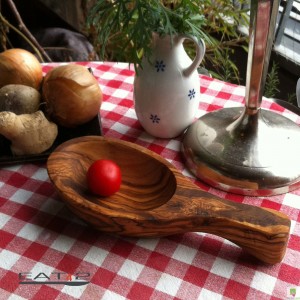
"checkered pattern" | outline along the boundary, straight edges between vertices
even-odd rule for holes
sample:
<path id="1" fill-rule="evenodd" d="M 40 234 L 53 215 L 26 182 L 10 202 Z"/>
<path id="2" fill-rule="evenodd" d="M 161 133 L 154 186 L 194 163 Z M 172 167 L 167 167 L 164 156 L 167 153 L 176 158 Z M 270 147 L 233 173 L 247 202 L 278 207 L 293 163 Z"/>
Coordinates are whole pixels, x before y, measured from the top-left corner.
<path id="1" fill-rule="evenodd" d="M 48 178 L 45 163 L 15 165 L 2 168 L 0 174 L 0 299 L 63 299 L 81 299 L 85 300 L 106 299 L 227 299 L 288 299 L 287 290 L 292 287 L 300 287 L 300 190 L 288 194 L 263 198 L 247 197 L 230 194 L 214 189 L 196 180 L 185 168 L 179 154 L 180 138 L 169 140 L 156 139 L 145 133 L 137 120 L 133 107 L 133 85 L 134 73 L 126 63 L 97 63 L 90 62 L 81 64 L 91 67 L 103 91 L 104 99 L 101 109 L 103 132 L 105 136 L 113 137 L 137 143 L 162 155 L 193 180 L 201 188 L 226 199 L 275 209 L 287 213 L 293 222 L 287 252 L 282 263 L 272 266 L 267 266 L 250 257 L 234 244 L 213 235 L 200 233 L 189 233 L 156 239 L 137 239 L 111 236 L 91 229 L 68 210 L 55 192 Z M 244 92 L 244 87 L 229 84 L 204 76 L 200 77 L 202 98 L 197 117 L 207 112 L 224 107 L 242 106 Z M 19 284 L 19 273 L 30 272 L 32 277 L 42 273 L 46 276 L 73 276 L 89 273 L 88 284 L 75 287 L 57 284 L 49 285 L 44 284 L 32 285 Z M 300 124 L 300 118 L 265 98 L 261 107 L 277 111 Z M 48 64 L 43 67 L 45 72 L 58 64 Z"/>

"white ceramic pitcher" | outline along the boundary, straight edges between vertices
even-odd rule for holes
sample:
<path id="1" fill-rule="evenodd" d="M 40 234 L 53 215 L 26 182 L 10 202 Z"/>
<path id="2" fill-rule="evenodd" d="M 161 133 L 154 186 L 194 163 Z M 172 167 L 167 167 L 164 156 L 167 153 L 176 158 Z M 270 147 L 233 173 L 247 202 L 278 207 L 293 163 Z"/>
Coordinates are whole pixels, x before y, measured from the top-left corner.
<path id="1" fill-rule="evenodd" d="M 154 137 L 165 138 L 172 138 L 181 134 L 194 120 L 199 105 L 200 97 L 200 83 L 197 68 L 205 55 L 205 45 L 202 40 L 198 41 L 195 37 L 184 35 L 174 36 L 172 41 L 170 36 L 161 37 L 157 34 L 153 34 L 153 50 L 151 58 L 142 60 L 142 68 L 139 68 L 134 81 L 134 102 L 136 114 L 138 119 L 145 130 Z M 183 46 L 183 42 L 187 39 L 193 41 L 196 47 L 196 54 L 193 62 L 188 55 Z"/>

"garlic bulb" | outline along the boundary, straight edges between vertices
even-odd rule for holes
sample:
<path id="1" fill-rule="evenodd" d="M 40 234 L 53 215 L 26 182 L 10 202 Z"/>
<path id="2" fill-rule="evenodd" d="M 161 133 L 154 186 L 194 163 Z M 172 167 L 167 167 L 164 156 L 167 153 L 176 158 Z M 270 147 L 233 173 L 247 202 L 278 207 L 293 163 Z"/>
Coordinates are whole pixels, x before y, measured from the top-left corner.
<path id="1" fill-rule="evenodd" d="M 75 127 L 91 120 L 98 114 L 102 101 L 102 92 L 98 83 L 94 76 L 90 73 L 86 67 L 75 64 L 69 64 L 67 65 L 59 66 L 54 68 L 47 73 L 44 79 L 42 89 L 42 96 L 45 102 L 46 102 L 47 112 L 52 119 L 58 124 L 65 127 Z"/>
<path id="2" fill-rule="evenodd" d="M 40 87 L 43 78 L 42 67 L 37 58 L 33 54 L 28 51 L 23 49 L 13 48 L 0 53 L 0 88 L 6 85 L 11 84 L 21 84 L 32 87 L 38 90 Z"/>

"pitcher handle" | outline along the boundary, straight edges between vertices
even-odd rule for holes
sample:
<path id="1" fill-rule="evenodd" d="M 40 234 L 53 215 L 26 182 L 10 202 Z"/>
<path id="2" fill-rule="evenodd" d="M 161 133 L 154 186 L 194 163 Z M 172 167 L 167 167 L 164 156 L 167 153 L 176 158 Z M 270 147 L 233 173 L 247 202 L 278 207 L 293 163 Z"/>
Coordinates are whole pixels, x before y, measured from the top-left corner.
<path id="1" fill-rule="evenodd" d="M 206 49 L 203 39 L 198 40 L 196 37 L 188 35 L 183 35 L 181 36 L 182 42 L 186 39 L 193 41 L 196 46 L 196 53 L 195 57 L 190 66 L 183 70 L 183 75 L 187 77 L 191 75 L 198 67 L 203 59 Z"/>

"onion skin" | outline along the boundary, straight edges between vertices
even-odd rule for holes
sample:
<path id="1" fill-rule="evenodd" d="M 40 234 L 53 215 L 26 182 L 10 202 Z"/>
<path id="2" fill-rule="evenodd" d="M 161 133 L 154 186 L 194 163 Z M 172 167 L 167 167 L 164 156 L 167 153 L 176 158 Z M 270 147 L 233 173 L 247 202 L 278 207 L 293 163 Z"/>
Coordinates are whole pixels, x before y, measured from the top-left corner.
<path id="1" fill-rule="evenodd" d="M 47 73 L 44 79 L 42 89 L 42 97 L 46 104 L 48 114 L 53 121 L 62 126 L 72 128 L 88 122 L 94 118 L 99 112 L 103 96 L 97 80 L 88 70 L 86 67 L 74 64 L 70 64 L 66 65 L 60 66 L 54 68 Z"/>
<path id="2" fill-rule="evenodd" d="M 39 90 L 42 82 L 43 77 L 42 66 L 38 60 L 33 54 L 28 51 L 23 49 L 13 48 L 0 53 L 0 88 L 6 85 L 11 84 L 22 84 Z"/>

